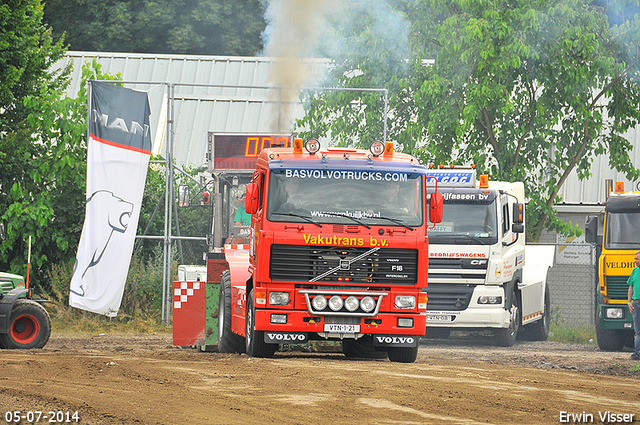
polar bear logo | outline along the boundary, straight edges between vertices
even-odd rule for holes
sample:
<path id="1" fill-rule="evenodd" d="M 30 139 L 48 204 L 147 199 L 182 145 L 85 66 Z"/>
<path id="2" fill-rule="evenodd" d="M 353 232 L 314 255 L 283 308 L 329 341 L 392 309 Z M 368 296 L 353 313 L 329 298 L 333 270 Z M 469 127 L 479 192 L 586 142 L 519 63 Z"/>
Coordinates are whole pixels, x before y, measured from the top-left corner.
<path id="1" fill-rule="evenodd" d="M 76 277 L 76 273 L 81 273 L 80 278 L 76 279 L 81 282 L 76 290 L 72 287 L 70 291 L 79 296 L 85 296 L 86 292 L 84 285 L 84 276 L 90 268 L 99 264 L 109 244 L 114 233 L 124 233 L 127 229 L 128 225 L 127 221 L 131 216 L 133 210 L 134 204 L 115 196 L 112 192 L 104 190 L 100 190 L 93 193 L 87 200 L 87 209 L 92 211 L 91 236 L 91 244 L 93 245 L 90 250 L 91 255 L 84 256 L 81 261 L 76 257 L 73 276 Z M 72 282 L 76 280 L 72 278 Z"/>

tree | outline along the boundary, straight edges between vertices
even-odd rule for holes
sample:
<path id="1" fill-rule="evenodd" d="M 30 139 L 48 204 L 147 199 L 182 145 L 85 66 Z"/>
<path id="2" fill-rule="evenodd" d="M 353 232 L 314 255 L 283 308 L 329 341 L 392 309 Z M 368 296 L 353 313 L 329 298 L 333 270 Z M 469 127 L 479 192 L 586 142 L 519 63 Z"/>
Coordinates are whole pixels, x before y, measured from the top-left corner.
<path id="1" fill-rule="evenodd" d="M 100 65 L 95 62 L 83 65 L 81 88 L 76 98 L 70 98 L 64 95 L 63 88 L 53 89 L 46 84 L 23 100 L 24 106 L 31 111 L 20 132 L 10 134 L 0 140 L 2 154 L 0 168 L 10 171 L 1 175 L 3 192 L 0 201 L 0 220 L 7 226 L 7 239 L 0 247 L 0 270 L 9 270 L 21 274 L 25 274 L 27 259 L 27 236 L 33 236 L 32 259 L 33 278 L 40 287 L 49 290 L 45 275 L 52 265 L 70 262 L 75 256 L 84 218 L 86 174 L 87 102 L 86 82 L 90 79 L 114 79 L 102 73 Z"/>
<path id="2" fill-rule="evenodd" d="M 440 163 L 472 162 L 496 179 L 525 182 L 529 199 L 527 215 L 529 237 L 536 240 L 545 227 L 570 234 L 578 229 L 559 220 L 553 206 L 559 199 L 559 190 L 574 169 L 582 180 L 589 176 L 589 167 L 597 154 L 609 154 L 610 165 L 632 179 L 640 177 L 628 154 L 631 146 L 624 136 L 626 131 L 636 126 L 640 118 L 640 91 L 638 85 L 638 20 L 626 20 L 622 25 L 610 27 L 604 9 L 579 0 L 545 1 L 482 1 L 398 0 L 395 4 L 412 24 L 408 43 L 412 67 L 406 77 L 387 85 L 394 94 L 391 115 L 404 124 L 395 124 L 390 138 L 426 161 Z M 328 94 L 312 101 L 324 109 L 299 122 L 312 128 L 326 128 L 334 136 L 355 133 L 356 124 L 338 127 L 324 123 L 317 117 L 336 115 L 335 98 Z M 371 84 L 384 70 L 364 67 L 358 77 L 358 85 Z M 342 85 L 352 84 L 352 80 L 339 63 L 334 74 Z M 425 59 L 435 58 L 432 66 L 425 66 Z M 376 109 L 376 105 L 369 104 L 366 109 Z M 376 128 L 373 136 L 381 137 Z"/>
<path id="3" fill-rule="evenodd" d="M 0 6 L 0 171 L 0 217 L 4 219 L 16 211 L 15 203 L 20 203 L 37 224 L 41 226 L 52 217 L 43 210 L 41 201 L 32 190 L 41 167 L 50 167 L 51 164 L 35 164 L 34 159 L 46 153 L 46 146 L 40 143 L 34 143 L 34 133 L 27 119 L 30 114 L 39 110 L 40 106 L 27 100 L 36 93 L 46 96 L 57 91 L 67 83 L 67 71 L 49 72 L 50 66 L 64 55 L 62 41 L 54 42 L 49 28 L 42 24 L 42 6 L 38 0 L 11 0 Z M 10 270 L 24 272 L 26 261 L 26 250 L 22 239 L 22 228 L 12 220 L 7 223 L 9 240 L 0 245 L 0 270 Z"/>
<path id="4" fill-rule="evenodd" d="M 173 0 L 145 1 L 141 0 L 88 2 L 83 0 L 49 0 L 45 6 L 45 21 L 54 29 L 54 36 L 64 34 L 71 50 L 93 51 L 222 55 L 255 55 L 262 50 L 261 34 L 265 27 L 261 0 L 194 0 L 185 2 Z"/>

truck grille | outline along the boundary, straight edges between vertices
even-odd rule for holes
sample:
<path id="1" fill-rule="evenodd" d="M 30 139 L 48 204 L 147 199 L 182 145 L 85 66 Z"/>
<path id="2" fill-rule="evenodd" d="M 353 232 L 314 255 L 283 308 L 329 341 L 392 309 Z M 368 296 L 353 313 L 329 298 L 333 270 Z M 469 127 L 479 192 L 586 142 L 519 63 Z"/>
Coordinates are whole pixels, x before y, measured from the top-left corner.
<path id="1" fill-rule="evenodd" d="M 461 284 L 484 284 L 488 266 L 488 259 L 446 258 L 430 258 L 429 263 L 428 284 L 442 283 Z"/>
<path id="2" fill-rule="evenodd" d="M 629 285 L 627 283 L 629 276 L 606 276 L 607 290 L 607 297 L 614 299 L 627 299 Z"/>
<path id="3" fill-rule="evenodd" d="M 468 307 L 475 285 L 445 284 L 435 284 L 429 283 L 427 289 L 427 294 L 428 298 L 427 307 L 427 311 L 439 311 L 443 310 L 454 311 L 460 311 L 464 310 Z"/>
<path id="4" fill-rule="evenodd" d="M 369 253 L 364 257 L 356 261 L 350 262 L 355 258 L 372 250 L 367 247 L 331 247 L 288 245 L 272 245 L 271 250 L 270 279 L 279 281 L 326 282 L 345 284 L 376 283 L 414 285 L 417 281 L 418 251 L 414 249 L 404 249 L 382 248 Z M 335 268 L 336 270 L 319 279 L 317 277 Z"/>

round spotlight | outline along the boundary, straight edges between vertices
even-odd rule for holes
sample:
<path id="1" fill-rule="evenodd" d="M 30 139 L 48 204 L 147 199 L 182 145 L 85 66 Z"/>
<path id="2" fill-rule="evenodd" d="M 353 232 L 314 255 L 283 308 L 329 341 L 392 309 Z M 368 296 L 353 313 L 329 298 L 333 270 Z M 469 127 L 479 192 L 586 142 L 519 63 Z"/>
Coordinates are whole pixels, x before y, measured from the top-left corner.
<path id="1" fill-rule="evenodd" d="M 359 300 L 354 296 L 349 296 L 345 301 L 345 307 L 349 312 L 353 312 L 357 310 L 359 306 Z"/>
<path id="2" fill-rule="evenodd" d="M 320 142 L 316 139 L 309 139 L 305 144 L 305 148 L 310 154 L 314 154 L 320 150 Z"/>
<path id="3" fill-rule="evenodd" d="M 325 309 L 327 305 L 327 298 L 321 295 L 317 295 L 313 298 L 312 302 L 312 306 L 316 311 L 320 311 Z"/>
<path id="4" fill-rule="evenodd" d="M 383 154 L 384 152 L 384 144 L 380 141 L 374 141 L 370 146 L 370 151 L 373 155 L 377 157 Z"/>
<path id="5" fill-rule="evenodd" d="M 329 300 L 329 308 L 334 311 L 338 311 L 341 310 L 344 304 L 343 300 L 340 296 L 336 295 L 333 295 Z"/>
<path id="6" fill-rule="evenodd" d="M 368 313 L 374 310 L 376 304 L 375 300 L 371 297 L 367 296 L 363 298 L 362 299 L 360 303 L 362 310 Z"/>

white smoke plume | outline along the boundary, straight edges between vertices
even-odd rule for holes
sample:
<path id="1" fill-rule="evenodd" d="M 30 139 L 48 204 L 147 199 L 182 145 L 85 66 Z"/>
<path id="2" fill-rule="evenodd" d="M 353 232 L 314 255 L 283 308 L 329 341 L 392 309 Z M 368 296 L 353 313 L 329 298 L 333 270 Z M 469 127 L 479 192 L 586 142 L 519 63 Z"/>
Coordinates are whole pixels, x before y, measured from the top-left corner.
<path id="1" fill-rule="evenodd" d="M 344 1 L 336 0 L 265 0 L 267 27 L 263 35 L 265 45 L 264 56 L 273 58 L 268 77 L 268 85 L 279 89 L 269 90 L 269 100 L 272 105 L 269 125 L 272 132 L 285 133 L 290 131 L 292 122 L 292 109 L 298 98 L 299 89 L 309 83 L 315 71 L 311 62 L 303 60 L 312 58 L 316 50 L 319 39 L 326 29 L 326 18 L 328 14 L 339 10 Z"/>

